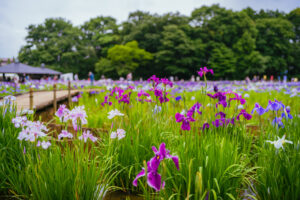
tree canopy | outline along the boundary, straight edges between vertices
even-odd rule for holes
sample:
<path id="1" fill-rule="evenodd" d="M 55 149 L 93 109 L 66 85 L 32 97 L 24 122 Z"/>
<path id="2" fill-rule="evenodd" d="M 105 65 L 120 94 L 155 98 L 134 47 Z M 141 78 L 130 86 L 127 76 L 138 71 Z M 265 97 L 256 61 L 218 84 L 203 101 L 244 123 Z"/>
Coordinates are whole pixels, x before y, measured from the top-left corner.
<path id="1" fill-rule="evenodd" d="M 202 66 L 208 66 L 215 71 L 214 79 L 243 79 L 247 76 L 260 75 L 272 75 L 276 76 L 287 70 L 290 76 L 300 76 L 300 7 L 288 13 L 269 10 L 256 11 L 251 8 L 246 8 L 240 11 L 235 11 L 223 8 L 217 5 L 197 7 L 189 17 L 178 13 L 168 13 L 161 15 L 140 11 L 131 12 L 126 21 L 118 24 L 113 17 L 100 16 L 93 18 L 79 26 L 73 26 L 70 21 L 62 18 L 48 18 L 41 24 L 27 26 L 28 34 L 26 38 L 26 44 L 19 50 L 19 60 L 32 65 L 39 66 L 43 63 L 47 66 L 63 72 L 71 72 L 78 73 L 81 78 L 87 77 L 89 71 L 94 71 L 99 78 L 101 74 L 114 79 L 132 72 L 135 78 L 141 77 L 145 78 L 155 74 L 162 76 L 176 76 L 187 79 L 192 75 Z"/>

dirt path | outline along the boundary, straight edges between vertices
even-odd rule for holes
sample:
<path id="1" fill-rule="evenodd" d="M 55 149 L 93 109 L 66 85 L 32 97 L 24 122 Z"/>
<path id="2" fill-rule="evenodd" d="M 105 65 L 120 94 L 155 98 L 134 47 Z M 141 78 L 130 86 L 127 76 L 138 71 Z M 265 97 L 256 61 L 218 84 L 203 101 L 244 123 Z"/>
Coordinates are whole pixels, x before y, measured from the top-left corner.
<path id="1" fill-rule="evenodd" d="M 33 108 L 36 108 L 34 109 L 39 110 L 44 108 L 53 104 L 53 91 L 43 91 L 39 92 L 34 92 L 33 95 Z M 17 112 L 25 109 L 29 109 L 30 107 L 29 93 L 21 95 L 20 95 L 16 97 Z M 68 98 L 68 91 L 66 90 L 60 90 L 62 91 L 57 91 L 56 94 L 57 102 Z M 71 92 L 71 96 L 77 95 L 79 91 L 77 90 L 72 90 Z"/>

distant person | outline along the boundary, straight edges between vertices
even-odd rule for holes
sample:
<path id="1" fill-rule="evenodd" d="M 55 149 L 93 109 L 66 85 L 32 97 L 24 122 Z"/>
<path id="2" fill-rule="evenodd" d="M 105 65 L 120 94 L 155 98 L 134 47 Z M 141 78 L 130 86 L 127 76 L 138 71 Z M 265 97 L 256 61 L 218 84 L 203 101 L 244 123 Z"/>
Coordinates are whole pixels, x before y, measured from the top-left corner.
<path id="1" fill-rule="evenodd" d="M 191 81 L 194 82 L 195 82 L 195 76 L 193 74 L 191 77 Z"/>
<path id="2" fill-rule="evenodd" d="M 92 87 L 94 84 L 94 75 L 90 70 L 89 75 L 89 77 L 91 84 Z"/>
<path id="3" fill-rule="evenodd" d="M 287 81 L 287 75 L 284 75 L 283 78 L 283 82 L 286 83 Z"/>
<path id="4" fill-rule="evenodd" d="M 132 73 L 127 74 L 127 77 L 126 77 L 128 81 L 131 81 L 132 79 Z"/>
<path id="5" fill-rule="evenodd" d="M 19 75 L 18 77 L 17 75 L 13 77 L 13 82 L 16 84 L 20 83 L 19 82 Z"/>
<path id="6" fill-rule="evenodd" d="M 274 80 L 274 76 L 272 74 L 270 77 L 271 82 L 272 81 Z"/>
<path id="7" fill-rule="evenodd" d="M 264 81 L 268 80 L 267 79 L 267 75 L 264 75 L 263 78 Z"/>
<path id="8" fill-rule="evenodd" d="M 249 77 L 247 76 L 245 79 L 246 84 L 249 84 L 251 81 Z"/>
<path id="9" fill-rule="evenodd" d="M 78 75 L 79 74 L 75 74 L 74 77 L 75 81 L 78 81 L 79 80 Z"/>

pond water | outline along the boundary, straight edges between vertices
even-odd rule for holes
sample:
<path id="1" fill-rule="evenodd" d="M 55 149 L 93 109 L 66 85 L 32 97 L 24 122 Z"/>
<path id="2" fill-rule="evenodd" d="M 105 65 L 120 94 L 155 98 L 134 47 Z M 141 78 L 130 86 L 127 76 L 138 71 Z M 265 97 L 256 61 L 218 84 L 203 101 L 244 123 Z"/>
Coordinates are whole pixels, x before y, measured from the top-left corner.
<path id="1" fill-rule="evenodd" d="M 135 195 L 131 194 L 127 194 L 121 191 L 116 191 L 114 192 L 108 193 L 104 198 L 104 200 L 142 200 L 144 199 L 140 196 Z"/>

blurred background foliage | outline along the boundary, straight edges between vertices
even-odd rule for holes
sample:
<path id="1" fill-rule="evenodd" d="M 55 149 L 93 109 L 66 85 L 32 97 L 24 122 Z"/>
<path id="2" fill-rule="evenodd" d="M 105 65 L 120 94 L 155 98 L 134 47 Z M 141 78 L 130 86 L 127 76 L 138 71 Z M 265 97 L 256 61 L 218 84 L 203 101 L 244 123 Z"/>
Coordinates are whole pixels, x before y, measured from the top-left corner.
<path id="1" fill-rule="evenodd" d="M 194 10 L 189 17 L 176 13 L 169 13 L 161 15 L 138 11 L 129 14 L 127 21 L 118 24 L 115 18 L 101 16 L 93 18 L 79 26 L 75 26 L 68 20 L 61 18 L 47 18 L 43 24 L 31 25 L 27 27 L 28 34 L 26 38 L 26 44 L 20 49 L 18 57 L 20 61 L 35 66 L 39 66 L 43 63 L 48 67 L 64 72 L 78 73 L 80 78 L 86 78 L 89 71 L 95 72 L 97 79 L 102 75 L 113 78 L 117 78 L 132 72 L 135 79 L 148 77 L 154 74 L 161 76 L 176 76 L 180 78 L 189 79 L 202 66 L 208 66 L 214 69 L 215 73 L 214 79 L 243 79 L 247 76 L 261 75 L 282 75 L 288 71 L 289 76 L 300 77 L 300 7 L 288 13 L 269 10 L 256 11 L 249 7 L 240 11 L 234 11 L 223 8 L 218 5 L 203 6 Z"/>

